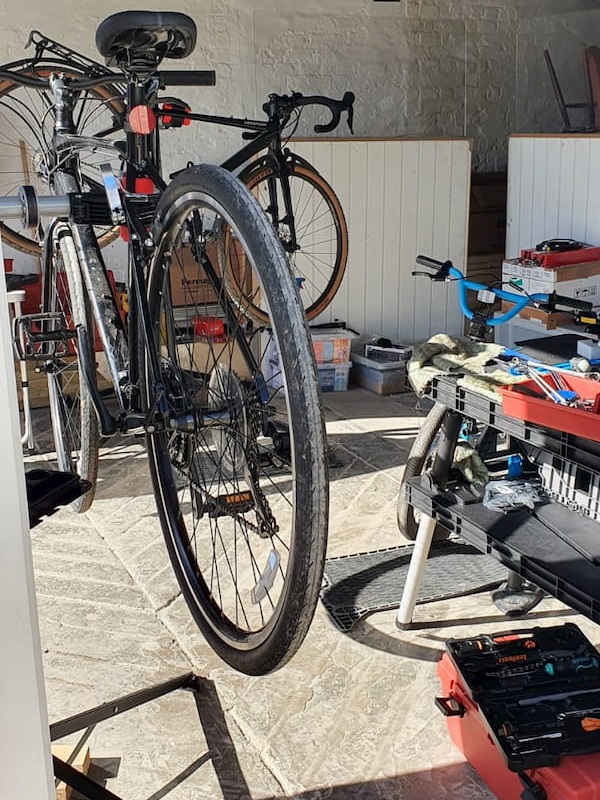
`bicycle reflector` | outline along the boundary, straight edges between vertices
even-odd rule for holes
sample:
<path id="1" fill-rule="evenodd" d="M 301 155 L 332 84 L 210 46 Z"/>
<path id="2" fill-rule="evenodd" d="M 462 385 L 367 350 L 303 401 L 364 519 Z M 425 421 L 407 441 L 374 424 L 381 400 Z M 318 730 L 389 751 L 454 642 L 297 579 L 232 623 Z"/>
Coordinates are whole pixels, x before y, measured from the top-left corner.
<path id="1" fill-rule="evenodd" d="M 151 133 L 156 127 L 156 117 L 154 113 L 148 106 L 143 105 L 134 106 L 129 112 L 127 118 L 130 129 L 133 133 L 146 135 Z"/>

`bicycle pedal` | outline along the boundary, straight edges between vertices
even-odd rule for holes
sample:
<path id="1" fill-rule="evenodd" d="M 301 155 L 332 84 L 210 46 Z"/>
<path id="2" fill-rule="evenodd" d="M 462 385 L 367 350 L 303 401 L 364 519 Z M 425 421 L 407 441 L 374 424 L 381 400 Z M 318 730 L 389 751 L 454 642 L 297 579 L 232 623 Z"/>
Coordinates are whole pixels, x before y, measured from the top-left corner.
<path id="1" fill-rule="evenodd" d="M 57 359 L 73 353 L 69 343 L 77 337 L 76 329 L 67 328 L 64 314 L 60 312 L 52 313 L 44 313 L 20 316 L 15 318 L 13 324 L 13 343 L 19 360 Z"/>
<path id="2" fill-rule="evenodd" d="M 254 507 L 254 503 L 252 495 L 250 491 L 243 491 L 233 493 L 220 495 L 216 497 L 210 498 L 205 502 L 205 508 L 210 518 L 216 518 L 224 516 L 230 516 L 245 513 L 249 511 Z"/>

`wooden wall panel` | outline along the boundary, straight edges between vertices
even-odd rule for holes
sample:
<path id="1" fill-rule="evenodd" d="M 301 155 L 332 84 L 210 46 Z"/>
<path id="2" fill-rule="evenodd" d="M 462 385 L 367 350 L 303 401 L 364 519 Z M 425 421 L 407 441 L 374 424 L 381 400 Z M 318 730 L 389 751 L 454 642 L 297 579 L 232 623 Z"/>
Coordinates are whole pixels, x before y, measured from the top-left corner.
<path id="1" fill-rule="evenodd" d="M 555 238 L 572 238 L 594 245 L 600 245 L 600 136 L 595 135 L 543 136 L 512 136 L 509 142 L 506 255 L 510 258 L 517 257 L 521 249 L 534 246 L 544 239 Z"/>
<path id="2" fill-rule="evenodd" d="M 296 151 L 313 163 L 333 186 L 344 208 L 349 230 L 349 258 L 346 276 L 335 300 L 318 321 L 342 320 L 358 331 L 381 334 L 398 341 L 409 342 L 422 341 L 441 331 L 457 335 L 461 333 L 463 322 L 456 303 L 456 288 L 451 284 L 433 284 L 426 279 L 412 277 L 416 255 L 422 253 L 441 260 L 452 259 L 457 266 L 465 267 L 471 158 L 469 141 L 464 139 L 432 140 L 406 139 L 321 139 L 293 143 Z"/>

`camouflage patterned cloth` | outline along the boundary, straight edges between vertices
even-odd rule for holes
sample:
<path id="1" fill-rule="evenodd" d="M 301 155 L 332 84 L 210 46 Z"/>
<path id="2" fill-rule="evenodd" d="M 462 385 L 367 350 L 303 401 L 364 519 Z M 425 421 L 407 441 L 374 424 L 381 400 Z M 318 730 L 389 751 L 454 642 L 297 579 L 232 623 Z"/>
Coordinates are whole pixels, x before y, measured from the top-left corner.
<path id="1" fill-rule="evenodd" d="M 452 337 L 446 334 L 436 334 L 423 344 L 415 348 L 414 354 L 408 364 L 408 378 L 417 395 L 422 396 L 433 379 L 441 375 L 456 375 L 458 384 L 489 397 L 494 400 L 499 400 L 496 390 L 498 386 L 510 384 L 523 378 L 510 375 L 505 369 L 501 368 L 484 371 L 484 367 L 493 366 L 495 359 L 503 349 L 502 345 L 478 343 L 468 339 Z"/>

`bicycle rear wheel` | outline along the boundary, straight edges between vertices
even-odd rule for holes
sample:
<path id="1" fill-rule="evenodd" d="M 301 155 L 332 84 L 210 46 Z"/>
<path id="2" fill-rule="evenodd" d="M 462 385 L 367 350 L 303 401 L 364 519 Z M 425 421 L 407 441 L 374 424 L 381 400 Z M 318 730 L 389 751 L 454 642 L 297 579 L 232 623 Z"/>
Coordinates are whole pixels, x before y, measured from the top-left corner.
<path id="1" fill-rule="evenodd" d="M 241 173 L 240 178 L 250 190 L 272 222 L 287 254 L 292 268 L 292 275 L 300 286 L 300 295 L 307 318 L 311 320 L 323 312 L 332 301 L 340 286 L 346 267 L 348 251 L 348 233 L 345 219 L 341 205 L 331 186 L 311 167 L 295 160 L 292 155 L 289 179 L 292 209 L 296 234 L 296 245 L 292 242 L 289 219 L 286 214 L 280 181 L 269 161 L 261 161 L 251 165 Z M 247 301 L 247 312 L 260 322 L 267 322 L 268 314 L 259 301 Z"/>
<path id="2" fill-rule="evenodd" d="M 78 512 L 85 512 L 92 504 L 96 486 L 99 440 L 97 420 L 81 364 L 77 355 L 78 345 L 76 331 L 79 326 L 85 330 L 91 351 L 93 351 L 94 329 L 89 301 L 84 289 L 78 258 L 72 236 L 66 226 L 58 225 L 48 240 L 44 255 L 45 262 L 44 269 L 43 311 L 61 315 L 62 342 L 52 341 L 47 343 L 45 368 L 47 372 L 50 411 L 57 461 L 60 470 L 74 473 L 91 484 L 90 490 L 72 503 L 71 508 Z"/>
<path id="3" fill-rule="evenodd" d="M 324 426 L 310 337 L 285 256 L 271 226 L 244 186 L 224 169 L 204 165 L 185 170 L 172 181 L 159 201 L 154 235 L 156 246 L 149 277 L 149 304 L 159 368 L 157 386 L 146 380 L 147 399 L 152 408 L 161 403 L 164 428 L 148 435 L 151 474 L 168 552 L 190 610 L 211 647 L 232 667 L 248 674 L 263 674 L 279 667 L 295 653 L 310 626 L 319 594 L 325 558 L 328 500 Z M 255 326 L 246 310 L 228 296 L 224 275 L 233 271 L 250 299 L 259 292 L 270 326 Z"/>
<path id="4" fill-rule="evenodd" d="M 15 79 L 0 79 L 0 196 L 16 194 L 17 187 L 23 184 L 31 185 L 41 194 L 48 194 L 56 167 L 53 157 L 52 141 L 55 116 L 54 99 L 50 89 L 39 89 L 18 85 L 19 76 L 46 79 L 52 72 L 64 74 L 66 78 L 84 78 L 84 74 L 64 65 L 53 64 L 21 67 L 13 70 Z M 118 132 L 121 137 L 124 108 L 120 92 L 117 88 L 100 86 L 81 91 L 74 108 L 74 118 L 78 134 L 86 136 L 102 136 L 110 140 L 110 133 Z M 0 221 L 0 229 L 5 242 L 16 249 L 35 256 L 41 255 L 40 239 L 18 220 Z M 113 160 L 118 172 L 119 158 L 106 152 L 95 152 L 91 150 L 79 150 L 80 180 L 83 191 L 101 187 L 98 164 Z M 118 228 L 96 228 L 100 245 L 105 246 L 117 236 Z"/>

